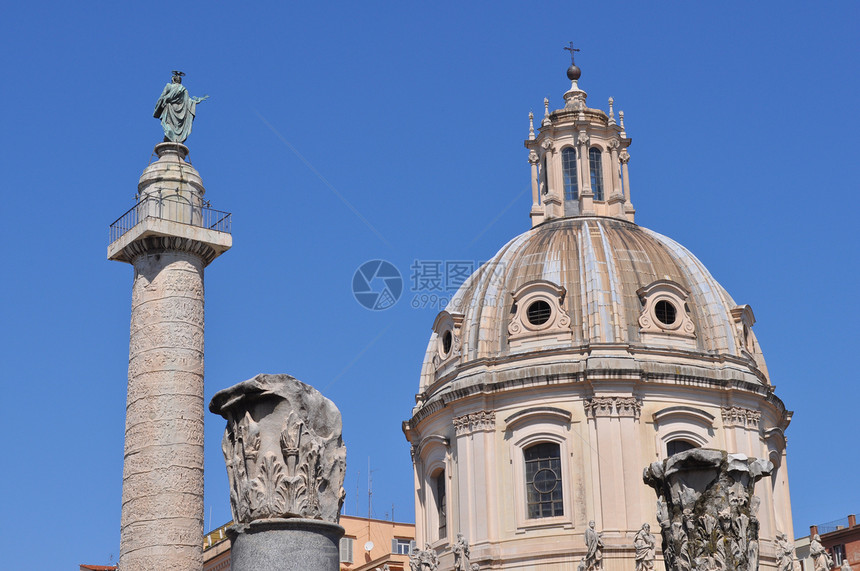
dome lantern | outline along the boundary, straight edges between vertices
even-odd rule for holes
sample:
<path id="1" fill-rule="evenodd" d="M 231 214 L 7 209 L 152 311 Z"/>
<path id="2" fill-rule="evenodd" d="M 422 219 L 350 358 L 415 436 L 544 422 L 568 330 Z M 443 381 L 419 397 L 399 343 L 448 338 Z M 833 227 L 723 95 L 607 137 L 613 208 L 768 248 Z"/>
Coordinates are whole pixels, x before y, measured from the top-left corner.
<path id="1" fill-rule="evenodd" d="M 574 216 L 604 216 L 618 218 L 633 222 L 635 213 L 630 198 L 628 165 L 630 139 L 624 130 L 623 113 L 619 113 L 621 125 L 616 124 L 612 107 L 615 99 L 609 98 L 609 116 L 603 110 L 589 108 L 586 103 L 587 93 L 578 86 L 582 71 L 574 62 L 574 52 L 580 51 L 570 46 L 563 49 L 571 52 L 571 65 L 566 71 L 572 87 L 564 93 L 565 106 L 560 109 L 547 113 L 536 136 L 530 134 L 524 145 L 529 151 L 533 202 L 530 214 L 533 227 L 551 219 Z"/>

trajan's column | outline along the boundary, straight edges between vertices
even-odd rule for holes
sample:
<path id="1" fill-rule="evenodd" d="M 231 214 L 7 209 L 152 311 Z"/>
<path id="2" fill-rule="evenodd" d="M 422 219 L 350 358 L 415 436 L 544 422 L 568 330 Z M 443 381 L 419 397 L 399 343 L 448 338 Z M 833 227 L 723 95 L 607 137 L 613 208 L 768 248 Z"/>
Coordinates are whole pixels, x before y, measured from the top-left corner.
<path id="1" fill-rule="evenodd" d="M 183 143 L 189 134 L 199 98 L 191 98 L 181 82 L 182 72 L 174 72 L 173 80 L 165 88 L 156 106 L 155 117 L 161 119 L 166 141 L 155 146 L 156 159 L 144 171 L 139 181 L 137 204 L 112 225 L 108 258 L 134 265 L 131 317 L 121 523 L 120 569 L 138 571 L 174 569 L 202 571 L 204 464 L 204 268 L 232 245 L 229 214 L 212 210 L 204 200 L 204 188 L 199 174 L 186 159 L 189 151 Z"/>

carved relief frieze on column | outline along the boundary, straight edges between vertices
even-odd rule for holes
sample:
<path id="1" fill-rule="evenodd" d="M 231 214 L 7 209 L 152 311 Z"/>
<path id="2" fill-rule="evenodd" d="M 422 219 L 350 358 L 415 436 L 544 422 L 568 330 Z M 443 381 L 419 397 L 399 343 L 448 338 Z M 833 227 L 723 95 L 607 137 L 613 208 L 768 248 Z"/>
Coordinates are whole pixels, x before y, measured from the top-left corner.
<path id="1" fill-rule="evenodd" d="M 743 427 L 758 430 L 760 424 L 761 412 L 736 406 L 731 407 L 722 407 L 721 409 L 723 424 L 728 427 Z"/>
<path id="2" fill-rule="evenodd" d="M 640 415 L 642 406 L 641 400 L 635 397 L 594 397 L 584 401 L 583 405 L 585 409 L 587 417 L 591 418 L 604 417 L 611 417 L 615 418 L 628 417 L 638 419 Z"/>
<path id="3" fill-rule="evenodd" d="M 455 432 L 458 436 L 478 431 L 494 430 L 495 426 L 495 411 L 480 411 L 475 413 L 471 413 L 453 418 L 453 423 L 455 428 Z"/>

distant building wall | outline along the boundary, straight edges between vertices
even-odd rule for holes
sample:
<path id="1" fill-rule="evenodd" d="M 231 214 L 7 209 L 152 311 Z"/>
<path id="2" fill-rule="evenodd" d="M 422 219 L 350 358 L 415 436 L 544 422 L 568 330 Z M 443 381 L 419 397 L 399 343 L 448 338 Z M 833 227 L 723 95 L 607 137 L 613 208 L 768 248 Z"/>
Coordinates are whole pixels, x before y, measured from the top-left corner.
<path id="1" fill-rule="evenodd" d="M 860 526 L 857 525 L 856 516 L 853 514 L 839 520 L 810 526 L 810 535 L 796 540 L 795 545 L 795 552 L 800 565 L 800 571 L 813 571 L 814 567 L 812 559 L 809 554 L 809 544 L 812 536 L 819 533 L 822 544 L 829 552 L 833 560 L 835 567 L 840 567 L 846 558 L 854 571 L 860 571 Z"/>
<path id="2" fill-rule="evenodd" d="M 345 535 L 340 544 L 340 571 L 371 571 L 386 564 L 391 571 L 408 571 L 409 550 L 415 545 L 415 524 L 347 516 L 341 516 L 339 523 L 345 529 Z M 230 522 L 208 533 L 204 539 L 204 571 L 230 571 L 230 543 L 225 530 L 233 524 Z"/>

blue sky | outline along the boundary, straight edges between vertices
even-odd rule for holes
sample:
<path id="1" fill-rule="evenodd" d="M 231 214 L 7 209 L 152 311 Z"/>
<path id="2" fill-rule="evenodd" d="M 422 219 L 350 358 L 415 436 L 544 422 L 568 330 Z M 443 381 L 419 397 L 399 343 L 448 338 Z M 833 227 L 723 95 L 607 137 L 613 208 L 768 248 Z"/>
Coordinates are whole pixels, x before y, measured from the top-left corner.
<path id="1" fill-rule="evenodd" d="M 269 3 L 250 7 L 232 3 L 17 3 L 6 6 L 0 24 L 4 129 L 0 159 L 3 212 L 0 234 L 4 248 L 0 339 L 7 432 L 1 474 L 5 510 L 0 545 L 6 567 L 72 568 L 79 563 L 105 563 L 118 554 L 124 411 L 132 269 L 105 259 L 109 224 L 132 206 L 137 181 L 162 133 L 151 111 L 172 69 L 182 69 L 191 95 L 204 95 L 188 145 L 214 208 L 234 212 L 234 248 L 206 270 L 206 396 L 260 372 L 287 372 L 317 387 L 342 409 L 348 454 L 346 514 L 368 514 L 367 465 L 371 458 L 374 516 L 413 519 L 410 452 L 399 426 L 409 415 L 436 306 L 413 309 L 408 272 L 414 260 L 483 261 L 529 225 L 529 170 L 524 147 L 529 109 L 540 114 L 545 95 L 556 109 L 566 88 L 567 41 L 574 40 L 590 105 L 604 108 L 612 95 L 632 137 L 630 172 L 637 222 L 676 239 L 697 255 L 739 303 L 750 303 L 777 393 L 796 414 L 788 432 L 790 480 L 796 533 L 860 508 L 854 434 L 859 390 L 853 361 L 857 318 L 857 178 L 858 6 L 857 2 L 565 3 Z M 357 266 L 376 258 L 389 260 L 407 277 L 406 292 L 393 308 L 372 313 L 356 303 L 349 288 Z M 206 430 L 206 518 L 213 528 L 229 520 L 226 477 L 219 444 L 223 421 L 210 414 Z"/>

